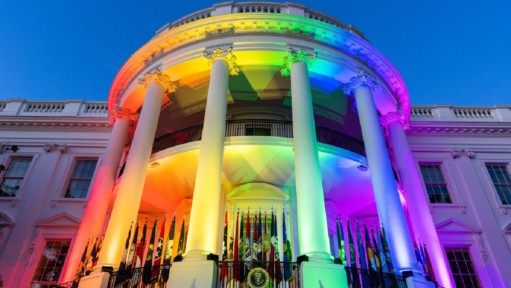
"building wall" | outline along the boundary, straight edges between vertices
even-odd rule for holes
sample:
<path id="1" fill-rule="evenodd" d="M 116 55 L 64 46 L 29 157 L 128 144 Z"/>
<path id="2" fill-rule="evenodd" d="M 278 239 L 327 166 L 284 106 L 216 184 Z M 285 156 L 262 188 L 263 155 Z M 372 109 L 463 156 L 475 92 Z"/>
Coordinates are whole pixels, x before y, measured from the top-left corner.
<path id="1" fill-rule="evenodd" d="M 430 204 L 430 209 L 441 241 L 444 247 L 460 247 L 469 249 L 479 277 L 484 287 L 509 287 L 511 280 L 511 250 L 509 230 L 511 219 L 511 205 L 502 205 L 486 167 L 487 163 L 507 164 L 507 172 L 511 171 L 511 141 L 509 137 L 511 132 L 510 111 L 509 107 L 456 107 L 444 106 L 416 107 L 412 111 L 412 118 L 408 133 L 410 146 L 417 164 L 424 163 L 441 164 L 452 202 L 451 204 Z"/>
<path id="2" fill-rule="evenodd" d="M 34 157 L 16 197 L 0 197 L 0 272 L 8 288 L 30 283 L 46 242 L 50 240 L 72 240 L 76 233 L 87 199 L 67 199 L 62 197 L 75 159 L 82 157 L 97 157 L 100 164 L 110 131 L 106 110 L 100 109 L 96 112 L 84 112 L 91 103 L 83 102 L 64 102 L 61 112 L 42 109 L 38 111 L 28 111 L 29 103 L 22 100 L 10 100 L 0 105 L 0 132 L 5 146 L 18 145 L 20 149 L 16 154 L 6 150 L 0 156 L 0 164 L 7 166 L 12 157 L 27 156 Z M 485 163 L 505 163 L 511 169 L 511 112 L 509 107 L 489 107 L 469 108 L 440 106 L 428 107 L 413 107 L 408 138 L 416 163 L 437 163 L 442 165 L 452 202 L 451 204 L 430 204 L 430 209 L 443 247 L 458 247 L 469 248 L 478 276 L 484 287 L 507 287 L 511 281 L 511 206 L 501 204 L 486 168 Z M 92 103 L 101 107 L 106 103 Z"/>
<path id="3" fill-rule="evenodd" d="M 101 161 L 110 132 L 106 110 L 106 103 L 89 103 L 80 101 L 33 103 L 17 99 L 13 99 L 0 104 L 0 142 L 4 144 L 3 152 L 0 156 L 0 163 L 7 168 L 14 157 L 33 157 L 22 184 L 14 197 L 0 197 L 0 215 L 2 219 L 0 223 L 0 272 L 7 287 L 27 287 L 31 281 L 47 240 L 72 240 L 78 228 L 88 198 L 74 199 L 64 197 L 68 182 L 76 159 L 91 158 Z M 17 145 L 20 150 L 15 153 L 5 149 Z M 5 170 L 0 176 L 4 176 Z"/>

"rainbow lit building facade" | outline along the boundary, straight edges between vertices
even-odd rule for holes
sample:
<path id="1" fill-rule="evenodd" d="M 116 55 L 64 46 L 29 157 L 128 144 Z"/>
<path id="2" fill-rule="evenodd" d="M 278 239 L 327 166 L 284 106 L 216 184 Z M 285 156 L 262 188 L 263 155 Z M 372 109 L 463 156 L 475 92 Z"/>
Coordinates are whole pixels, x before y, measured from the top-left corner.
<path id="1" fill-rule="evenodd" d="M 349 287 L 348 258 L 360 256 L 360 252 L 350 252 L 347 228 L 355 235 L 355 222 L 360 222 L 360 232 L 384 230 L 394 271 L 410 287 L 435 287 L 432 278 L 442 287 L 506 287 L 511 284 L 511 179 L 508 172 L 511 159 L 511 112 L 509 107 L 469 108 L 443 106 L 411 108 L 406 85 L 396 69 L 355 27 L 298 4 L 225 2 L 187 16 L 161 28 L 154 37 L 131 56 L 116 75 L 107 103 L 34 103 L 13 99 L 0 103 L 0 128 L 5 131 L 0 160 L 4 165 L 1 200 L 0 272 L 6 285 L 39 287 L 73 281 L 89 241 L 104 234 L 96 265 L 79 280 L 79 287 L 108 287 L 112 271 L 117 271 L 126 254 L 125 243 L 138 221 L 152 223 L 166 215 L 165 236 L 170 228 L 170 215 L 178 220 L 173 256 L 178 253 L 177 234 L 187 232 L 180 261 L 173 261 L 167 287 L 221 287 L 219 260 L 232 260 L 240 230 L 263 215 L 275 215 L 277 251 L 290 251 L 292 263 L 298 262 L 295 282 L 277 287 Z M 45 269 L 39 271 L 42 257 L 47 257 L 48 243 L 58 244 L 68 240 L 59 253 L 63 261 L 57 267 L 56 279 L 44 280 Z M 47 179 L 59 180 L 33 201 L 27 196 Z M 417 247 L 427 247 L 430 272 L 427 276 Z M 339 218 L 344 226 L 345 250 L 337 238 Z M 47 177 L 33 170 L 55 168 Z M 10 183 L 18 183 L 13 191 L 4 189 Z M 222 259 L 224 247 L 229 251 L 228 259 Z"/>

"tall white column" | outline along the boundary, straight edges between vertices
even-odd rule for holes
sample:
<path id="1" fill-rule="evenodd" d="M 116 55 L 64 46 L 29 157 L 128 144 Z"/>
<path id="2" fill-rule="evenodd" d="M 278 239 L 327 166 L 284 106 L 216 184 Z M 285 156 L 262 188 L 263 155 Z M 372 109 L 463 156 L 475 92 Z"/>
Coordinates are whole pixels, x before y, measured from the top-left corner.
<path id="1" fill-rule="evenodd" d="M 239 70 L 231 48 L 223 50 L 218 48 L 211 51 L 205 51 L 204 56 L 210 60 L 211 71 L 199 157 L 192 203 L 186 249 L 183 262 L 174 262 L 171 268 L 168 284 L 169 288 L 194 287 L 215 287 L 218 273 L 218 267 L 214 261 L 207 261 L 206 254 L 220 254 L 217 250 L 218 245 L 221 214 L 221 203 L 223 159 L 229 73 L 236 76 Z"/>
<path id="2" fill-rule="evenodd" d="M 399 275 L 403 271 L 410 270 L 418 272 L 418 266 L 406 220 L 395 181 L 385 141 L 375 105 L 371 88 L 378 84 L 373 79 L 364 73 L 360 73 L 357 77 L 353 77 L 347 87 L 346 92 L 354 92 L 356 101 L 362 133 L 369 166 L 371 179 L 375 197 L 379 218 L 385 230 L 395 270 Z"/>
<path id="3" fill-rule="evenodd" d="M 284 64 L 280 72 L 285 76 L 290 75 L 291 81 L 292 112 L 293 120 L 293 135 L 295 166 L 296 200 L 298 244 L 300 255 L 307 256 L 308 260 L 300 263 L 300 282 L 302 287 L 343 287 L 347 284 L 346 274 L 342 265 L 334 264 L 330 251 L 324 195 L 319 160 L 312 97 L 311 93 L 308 67 L 317 57 L 316 53 L 309 53 L 304 49 L 296 50 L 289 48 L 289 56 L 284 58 Z"/>
<path id="4" fill-rule="evenodd" d="M 62 272 L 62 282 L 72 281 L 74 279 L 78 265 L 81 260 L 81 256 L 88 240 L 92 237 L 101 237 L 102 230 L 107 212 L 109 202 L 114 185 L 125 144 L 127 144 L 131 113 L 119 108 L 114 112 L 115 122 L 102 161 L 98 168 L 94 182 L 92 186 L 89 199 L 83 215 L 79 229 L 68 253 L 68 258 Z"/>
<path id="5" fill-rule="evenodd" d="M 196 256 L 203 256 L 211 253 L 217 254 L 218 233 L 221 209 L 220 204 L 222 187 L 221 183 L 222 177 L 226 114 L 227 110 L 228 81 L 230 74 L 237 75 L 239 68 L 235 63 L 236 59 L 230 48 L 223 50 L 218 48 L 211 52 L 207 51 L 203 55 L 210 60 L 211 71 L 200 150 L 191 210 L 188 235 L 186 248 L 185 259 Z"/>
<path id="6" fill-rule="evenodd" d="M 157 124 L 164 94 L 175 90 L 175 86 L 169 79 L 169 77 L 158 70 L 155 70 L 151 73 L 146 74 L 145 79 L 138 80 L 140 84 L 147 85 L 147 90 L 134 136 L 127 159 L 126 164 L 122 178 L 111 214 L 101 252 L 98 266 L 110 266 L 117 267 L 120 263 L 123 247 L 130 228 L 130 224 L 136 222 L 138 212 L 143 192 L 143 188 L 146 176 L 146 171 L 151 153 Z"/>
<path id="7" fill-rule="evenodd" d="M 286 63 L 282 71 L 284 75 L 290 73 L 291 85 L 293 128 L 293 137 L 294 147 L 297 208 L 298 236 L 300 254 L 308 256 L 312 259 L 326 259 L 331 260 L 326 214 L 321 172 L 319 161 L 312 97 L 310 87 L 308 66 L 315 60 L 316 55 L 302 50 L 297 51 L 290 49 L 291 57 L 284 58 Z"/>
<path id="8" fill-rule="evenodd" d="M 421 181 L 419 172 L 409 147 L 404 128 L 405 117 L 401 110 L 396 112 L 392 112 L 382 117 L 382 124 L 386 126 L 388 131 L 396 165 L 400 179 L 402 184 L 412 226 L 416 237 L 416 241 L 420 240 L 425 243 L 431 258 L 432 264 L 437 280 L 442 287 L 455 287 L 455 286 L 445 252 L 439 240 L 430 210 L 426 193 Z"/>

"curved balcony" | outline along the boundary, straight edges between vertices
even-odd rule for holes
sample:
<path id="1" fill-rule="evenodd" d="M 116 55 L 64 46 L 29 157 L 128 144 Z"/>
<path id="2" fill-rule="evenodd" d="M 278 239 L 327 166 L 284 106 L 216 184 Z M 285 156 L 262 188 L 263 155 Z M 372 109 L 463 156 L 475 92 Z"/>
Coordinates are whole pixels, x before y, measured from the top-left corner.
<path id="1" fill-rule="evenodd" d="M 230 120 L 226 122 L 225 137 L 242 136 L 269 136 L 289 138 L 293 138 L 293 129 L 291 121 L 259 120 Z M 341 148 L 365 156 L 365 151 L 363 142 L 345 134 L 326 128 L 320 126 L 316 126 L 316 134 L 318 142 Z M 170 133 L 157 138 L 154 142 L 152 152 L 155 153 L 166 149 L 172 147 L 190 142 L 201 140 L 203 125 L 197 125 Z"/>

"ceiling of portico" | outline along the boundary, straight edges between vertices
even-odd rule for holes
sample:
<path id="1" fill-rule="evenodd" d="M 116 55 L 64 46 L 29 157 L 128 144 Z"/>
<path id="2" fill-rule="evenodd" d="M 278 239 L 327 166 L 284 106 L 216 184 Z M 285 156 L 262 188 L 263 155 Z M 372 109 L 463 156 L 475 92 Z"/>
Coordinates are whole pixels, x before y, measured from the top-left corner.
<path id="1" fill-rule="evenodd" d="M 252 143 L 246 141 L 248 137 L 233 137 L 227 139 L 225 148 L 222 181 L 223 189 L 227 193 L 239 186 L 248 183 L 267 183 L 279 187 L 288 192 L 294 190 L 295 177 L 294 172 L 294 153 L 291 139 L 275 139 L 267 141 L 279 141 L 272 144 Z M 189 143 L 182 146 L 180 152 L 169 149 L 152 156 L 152 162 L 149 166 L 140 213 L 172 213 L 183 199 L 192 199 L 198 159 L 198 143 Z M 335 205 L 340 214 L 363 217 L 376 214 L 373 194 L 368 171 L 363 171 L 357 167 L 364 162 L 363 158 L 342 150 L 328 146 L 328 148 L 322 148 L 319 154 L 325 199 Z M 244 139 L 239 141 L 234 138 Z"/>
<path id="2" fill-rule="evenodd" d="M 280 72 L 280 66 L 254 65 L 252 66 L 241 66 L 240 73 L 236 76 L 230 76 L 228 94 L 228 119 L 272 119 L 279 120 L 292 118 L 291 109 L 292 104 L 290 86 L 290 78 L 282 76 Z M 353 98 L 344 94 L 342 83 L 311 72 L 311 84 L 314 109 L 317 125 L 341 132 L 361 140 L 360 127 Z M 202 124 L 208 89 L 209 75 L 203 74 L 201 78 L 194 74 L 179 82 L 178 88 L 170 97 L 170 104 L 161 111 L 156 137 L 182 129 Z M 272 118 L 272 115 L 279 115 L 280 118 Z"/>

